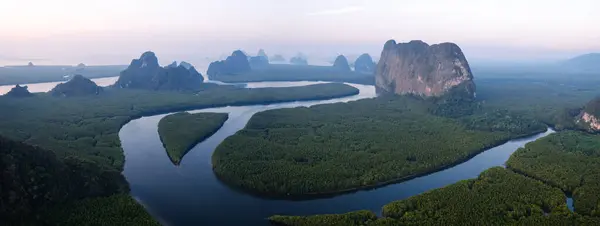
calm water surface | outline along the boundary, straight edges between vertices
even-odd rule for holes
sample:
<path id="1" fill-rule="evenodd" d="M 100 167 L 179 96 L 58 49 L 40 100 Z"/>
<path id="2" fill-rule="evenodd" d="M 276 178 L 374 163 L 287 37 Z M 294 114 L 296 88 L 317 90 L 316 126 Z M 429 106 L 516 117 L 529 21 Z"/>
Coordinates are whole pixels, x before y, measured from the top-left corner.
<path id="1" fill-rule="evenodd" d="M 529 138 L 514 140 L 488 150 L 457 166 L 425 176 L 375 189 L 346 194 L 328 198 L 298 201 L 265 199 L 236 191 L 218 181 L 212 170 L 211 156 L 216 147 L 225 139 L 244 127 L 252 115 L 258 112 L 272 109 L 296 107 L 330 103 L 343 102 L 376 97 L 374 86 L 349 84 L 360 89 L 360 94 L 350 97 L 319 101 L 294 102 L 277 104 L 214 108 L 198 110 L 190 112 L 220 112 L 229 113 L 229 119 L 217 133 L 192 149 L 183 159 L 179 166 L 172 165 L 160 141 L 157 130 L 157 122 L 167 114 L 145 117 L 130 122 L 121 129 L 119 134 L 126 157 L 124 174 L 130 184 L 132 196 L 142 203 L 153 216 L 165 225 L 267 225 L 267 217 L 275 214 L 298 215 L 337 213 L 366 209 L 379 213 L 383 205 L 395 200 L 402 199 L 451 184 L 464 179 L 476 178 L 482 171 L 495 166 L 502 166 L 512 153 L 527 143 L 554 132 L 550 130 Z M 279 82 L 248 85 L 250 87 L 276 86 L 280 87 L 313 84 L 304 82 Z"/>
<path id="2" fill-rule="evenodd" d="M 29 92 L 33 93 L 40 92 L 47 92 L 54 88 L 58 84 L 66 82 L 67 81 L 60 81 L 58 82 L 35 83 L 29 84 L 19 84 L 22 86 L 28 86 L 28 88 Z M 113 84 L 117 81 L 118 77 L 106 77 L 104 78 L 100 78 L 90 79 L 93 81 L 99 86 L 108 86 Z M 16 85 L 3 85 L 5 86 L 0 86 L 0 95 L 3 95 L 11 90 Z"/>

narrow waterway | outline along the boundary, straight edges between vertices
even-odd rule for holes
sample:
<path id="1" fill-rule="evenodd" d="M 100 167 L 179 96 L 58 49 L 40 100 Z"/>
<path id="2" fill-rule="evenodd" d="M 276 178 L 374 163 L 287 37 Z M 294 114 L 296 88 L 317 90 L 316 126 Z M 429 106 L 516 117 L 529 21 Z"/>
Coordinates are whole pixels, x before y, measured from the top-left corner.
<path id="1" fill-rule="evenodd" d="M 66 82 L 67 81 L 58 81 L 56 82 L 35 83 L 27 84 L 19 84 L 22 86 L 27 86 L 29 91 L 29 92 L 34 93 L 43 92 L 47 92 L 54 88 L 58 84 Z M 90 79 L 93 81 L 99 86 L 108 86 L 113 84 L 117 81 L 118 77 L 106 77 L 104 78 L 100 78 Z M 0 86 L 0 95 L 3 95 L 10 91 L 16 85 L 2 85 L 4 86 Z"/>
<path id="2" fill-rule="evenodd" d="M 220 112 L 229 113 L 229 119 L 218 132 L 192 149 L 183 159 L 180 166 L 176 166 L 171 163 L 160 141 L 157 130 L 158 121 L 167 114 L 145 117 L 131 121 L 122 128 L 119 134 L 126 157 L 124 174 L 131 186 L 131 194 L 147 208 L 149 212 L 165 225 L 267 225 L 266 218 L 275 214 L 298 215 L 340 213 L 363 209 L 379 212 L 382 206 L 392 201 L 402 199 L 451 184 L 464 179 L 476 178 L 482 171 L 495 166 L 502 166 L 512 153 L 525 144 L 555 132 L 551 130 L 528 138 L 513 140 L 484 152 L 465 162 L 451 168 L 407 181 L 370 190 L 366 190 L 327 198 L 297 201 L 265 199 L 240 192 L 224 185 L 216 178 L 212 170 L 211 159 L 212 153 L 222 141 L 244 127 L 252 115 L 258 112 L 273 109 L 352 101 L 376 96 L 374 86 L 349 84 L 360 90 L 360 94 L 349 97 L 320 101 L 295 102 L 276 104 L 213 108 L 198 110 L 190 112 Z M 308 82 L 280 82 L 276 83 L 249 83 L 247 87 L 259 87 L 276 86 L 281 87 L 312 84 Z"/>

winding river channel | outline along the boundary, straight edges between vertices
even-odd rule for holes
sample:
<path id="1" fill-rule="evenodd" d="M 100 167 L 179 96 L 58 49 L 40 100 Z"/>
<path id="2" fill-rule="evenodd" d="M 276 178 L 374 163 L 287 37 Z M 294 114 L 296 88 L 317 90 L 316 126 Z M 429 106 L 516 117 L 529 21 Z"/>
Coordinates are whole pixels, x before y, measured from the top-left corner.
<path id="1" fill-rule="evenodd" d="M 277 214 L 296 215 L 342 213 L 356 210 L 367 209 L 379 213 L 383 205 L 395 200 L 402 199 L 451 184 L 464 179 L 476 178 L 482 171 L 495 166 L 502 166 L 512 153 L 525 144 L 555 132 L 551 130 L 528 138 L 512 140 L 504 144 L 490 149 L 465 162 L 450 168 L 410 180 L 373 189 L 319 199 L 301 200 L 276 200 L 252 196 L 226 186 L 217 179 L 212 170 L 211 156 L 216 147 L 226 138 L 232 135 L 244 127 L 253 114 L 265 110 L 344 102 L 376 97 L 374 86 L 349 84 L 359 89 L 360 93 L 354 96 L 320 101 L 306 101 L 275 104 L 213 108 L 197 110 L 189 112 L 221 112 L 229 114 L 229 118 L 220 130 L 208 139 L 194 147 L 183 159 L 179 166 L 172 165 L 158 136 L 157 125 L 160 119 L 169 114 L 164 114 L 141 118 L 131 121 L 122 128 L 119 134 L 126 157 L 124 173 L 131 187 L 131 194 L 157 219 L 164 225 L 267 225 L 267 217 Z M 247 84 L 247 88 L 299 86 L 313 84 L 313 82 L 264 82 Z"/>

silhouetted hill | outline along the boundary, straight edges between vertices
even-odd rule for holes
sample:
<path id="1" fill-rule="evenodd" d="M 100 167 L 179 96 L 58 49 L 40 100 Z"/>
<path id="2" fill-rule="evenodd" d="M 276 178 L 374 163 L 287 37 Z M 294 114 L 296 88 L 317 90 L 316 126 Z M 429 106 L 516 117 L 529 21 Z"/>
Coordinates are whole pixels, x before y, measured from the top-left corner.
<path id="1" fill-rule="evenodd" d="M 55 96 L 70 97 L 75 96 L 94 95 L 98 95 L 104 90 L 95 83 L 89 79 L 84 77 L 81 75 L 76 75 L 67 82 L 59 84 L 54 88 L 50 92 L 51 95 Z"/>
<path id="2" fill-rule="evenodd" d="M 118 80 L 114 85 L 115 87 L 122 88 L 144 89 L 151 90 L 195 90 L 202 84 L 204 79 L 200 73 L 190 64 L 186 62 L 181 62 L 178 66 L 176 61 L 165 67 L 159 66 L 157 56 L 152 52 L 144 52 L 139 59 L 134 59 L 128 67 L 128 68 L 121 72 Z"/>
<path id="3" fill-rule="evenodd" d="M 562 63 L 562 66 L 569 70 L 573 71 L 584 72 L 599 72 L 600 74 L 600 53 L 588 53 L 590 54 L 581 55 L 568 60 Z"/>
<path id="4" fill-rule="evenodd" d="M 28 91 L 28 87 L 27 86 L 23 86 L 17 85 L 15 87 L 11 89 L 8 93 L 5 94 L 5 96 L 12 97 L 29 97 L 34 95 Z"/>
<path id="5" fill-rule="evenodd" d="M 207 73 L 210 79 L 216 79 L 220 75 L 229 75 L 242 73 L 251 71 L 251 67 L 246 54 L 244 54 L 241 50 L 237 50 L 232 53 L 232 55 L 227 57 L 226 60 L 212 62 L 209 66 Z"/>

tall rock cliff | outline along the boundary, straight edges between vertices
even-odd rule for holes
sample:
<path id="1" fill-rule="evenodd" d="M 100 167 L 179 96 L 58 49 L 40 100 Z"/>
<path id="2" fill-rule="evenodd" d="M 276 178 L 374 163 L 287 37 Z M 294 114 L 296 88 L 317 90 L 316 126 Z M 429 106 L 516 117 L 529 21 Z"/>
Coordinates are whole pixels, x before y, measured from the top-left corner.
<path id="1" fill-rule="evenodd" d="M 461 49 L 455 43 L 445 43 L 430 45 L 422 41 L 412 41 L 408 43 L 396 43 L 393 39 L 385 43 L 376 71 L 376 87 L 379 92 L 384 92 L 400 94 L 411 94 L 428 97 L 435 96 L 442 96 L 450 91 L 454 94 L 457 93 L 464 97 L 474 98 L 475 94 L 475 86 L 469 65 Z"/>
<path id="2" fill-rule="evenodd" d="M 347 59 L 344 55 L 339 55 L 335 60 L 333 64 L 333 67 L 344 71 L 349 71 L 351 70 Z"/>
<path id="3" fill-rule="evenodd" d="M 365 53 L 365 54 L 360 55 L 356 60 L 354 64 L 355 71 L 361 73 L 368 74 L 372 74 L 375 72 L 376 66 L 372 58 L 369 54 Z"/>
<path id="4" fill-rule="evenodd" d="M 600 132 L 600 97 L 597 97 L 586 104 L 583 109 L 577 117 L 576 121 L 579 125 L 592 132 Z"/>
<path id="5" fill-rule="evenodd" d="M 128 67 L 128 68 L 122 71 L 117 81 L 113 86 L 120 88 L 146 89 L 151 90 L 193 90 L 198 88 L 203 82 L 203 77 L 195 68 L 188 63 L 182 61 L 178 66 L 176 61 L 165 67 L 161 67 L 156 56 L 153 52 L 144 52 L 139 59 L 134 59 Z"/>
<path id="6" fill-rule="evenodd" d="M 207 72 L 209 79 L 218 79 L 219 75 L 233 75 L 247 72 L 251 71 L 251 67 L 247 55 L 240 50 L 237 50 L 232 53 L 232 55 L 227 57 L 225 60 L 212 62 L 209 66 Z"/>

